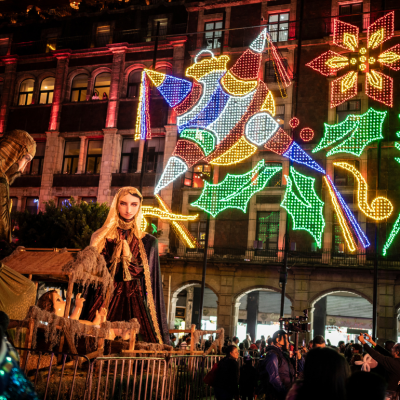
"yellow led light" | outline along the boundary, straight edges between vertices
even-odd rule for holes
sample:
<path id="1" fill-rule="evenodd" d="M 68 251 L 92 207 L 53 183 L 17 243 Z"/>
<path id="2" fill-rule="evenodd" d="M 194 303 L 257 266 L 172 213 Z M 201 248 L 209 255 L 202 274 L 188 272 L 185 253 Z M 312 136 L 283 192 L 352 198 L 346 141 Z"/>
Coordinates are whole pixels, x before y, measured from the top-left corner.
<path id="1" fill-rule="evenodd" d="M 161 85 L 164 82 L 166 75 L 162 73 L 155 71 L 147 69 L 144 69 L 144 72 L 145 70 L 147 76 L 151 79 L 152 83 L 157 87 Z"/>
<path id="2" fill-rule="evenodd" d="M 271 91 L 269 91 L 265 100 L 260 110 L 261 111 L 266 111 L 270 113 L 272 115 L 270 116 L 275 116 L 276 112 L 275 101 L 273 95 Z"/>
<path id="3" fill-rule="evenodd" d="M 356 244 L 352 235 L 350 229 L 344 216 L 341 208 L 338 203 L 336 196 L 326 176 L 324 176 L 324 179 L 327 186 L 329 190 L 330 196 L 331 194 L 331 199 L 341 227 L 343 232 L 344 237 L 349 250 L 353 252 L 357 249 Z"/>
<path id="4" fill-rule="evenodd" d="M 367 50 L 366 48 L 361 48 L 359 52 L 361 53 L 359 54 L 366 54 Z"/>
<path id="5" fill-rule="evenodd" d="M 336 56 L 329 59 L 324 63 L 331 68 L 336 69 L 340 69 L 348 65 L 349 63 L 348 58 L 346 57 L 340 56 Z"/>
<path id="6" fill-rule="evenodd" d="M 353 71 L 349 73 L 348 73 L 341 82 L 341 92 L 343 93 L 352 88 L 354 85 L 357 79 L 357 72 Z"/>
<path id="7" fill-rule="evenodd" d="M 370 65 L 371 64 L 373 64 L 377 61 L 376 60 L 374 57 L 370 57 L 368 61 Z"/>
<path id="8" fill-rule="evenodd" d="M 383 77 L 379 74 L 375 72 L 377 71 L 371 70 L 367 75 L 368 83 L 372 86 L 380 90 L 382 90 L 383 86 Z"/>
<path id="9" fill-rule="evenodd" d="M 156 207 L 150 206 L 142 206 L 142 212 L 144 217 L 149 216 L 155 217 L 163 220 L 178 221 L 193 221 L 197 219 L 198 218 L 198 214 L 194 215 L 187 215 L 175 214 L 161 209 Z"/>
<path id="10" fill-rule="evenodd" d="M 381 29 L 373 33 L 369 38 L 369 45 L 368 47 L 373 49 L 379 46 L 384 40 L 384 28 L 381 28 Z"/>
<path id="11" fill-rule="evenodd" d="M 234 96 L 243 96 L 248 94 L 256 88 L 258 83 L 256 80 L 250 81 L 245 81 L 238 79 L 228 70 L 221 80 L 221 84 L 226 91 L 230 94 Z"/>
<path id="12" fill-rule="evenodd" d="M 400 54 L 390 51 L 386 51 L 386 52 L 381 54 L 378 58 L 378 61 L 387 64 L 391 64 L 396 62 L 400 60 Z"/>
<path id="13" fill-rule="evenodd" d="M 183 222 L 171 220 L 170 224 L 180 240 L 189 248 L 194 248 L 199 247 L 196 240 L 182 223 Z M 158 194 L 155 195 L 161 209 L 165 212 L 172 214 L 171 210 Z"/>
<path id="14" fill-rule="evenodd" d="M 356 36 L 356 35 L 345 32 L 343 38 L 343 44 L 353 51 L 357 48 L 358 44 L 358 40 Z"/>
<path id="15" fill-rule="evenodd" d="M 356 58 L 352 58 L 350 61 L 351 64 L 354 65 L 357 63 L 357 59 Z"/>
<path id="16" fill-rule="evenodd" d="M 362 72 L 363 71 L 366 69 L 366 65 L 364 64 L 360 64 L 359 68 Z"/>
<path id="17" fill-rule="evenodd" d="M 368 190 L 368 186 L 365 180 L 359 171 L 353 166 L 348 163 L 344 162 L 334 162 L 334 165 L 345 169 L 353 174 L 357 181 L 358 185 L 357 195 L 358 199 L 358 205 L 361 211 L 368 217 L 377 221 L 385 219 L 389 217 L 393 211 L 393 206 L 391 202 L 386 198 L 381 196 L 376 198 L 371 202 L 371 206 L 369 205 L 367 200 Z"/>
<path id="18" fill-rule="evenodd" d="M 186 69 L 186 76 L 191 77 L 198 81 L 200 79 L 204 76 L 211 72 L 216 71 L 226 71 L 226 65 L 230 58 L 230 57 L 226 55 L 222 55 L 218 57 L 204 59 L 192 65 Z"/>
<path id="19" fill-rule="evenodd" d="M 366 57 L 365 56 L 361 56 L 360 58 L 360 62 L 364 63 L 365 61 L 366 63 Z"/>
<path id="20" fill-rule="evenodd" d="M 257 147 L 255 145 L 251 144 L 247 141 L 245 137 L 242 137 L 237 143 L 230 148 L 224 153 L 210 162 L 211 164 L 216 165 L 230 165 L 238 163 L 253 155 L 257 151 Z"/>

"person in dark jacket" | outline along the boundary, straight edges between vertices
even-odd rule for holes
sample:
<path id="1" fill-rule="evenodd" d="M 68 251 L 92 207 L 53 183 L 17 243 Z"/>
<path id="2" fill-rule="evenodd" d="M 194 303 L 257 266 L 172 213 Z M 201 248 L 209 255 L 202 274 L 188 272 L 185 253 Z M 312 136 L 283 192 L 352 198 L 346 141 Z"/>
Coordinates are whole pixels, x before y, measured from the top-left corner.
<path id="1" fill-rule="evenodd" d="M 375 343 L 372 339 L 370 335 L 365 334 L 365 339 L 362 333 L 358 339 L 364 346 L 364 350 L 388 372 L 387 380 L 388 386 L 388 390 L 397 392 L 398 388 L 398 384 L 400 380 L 400 343 L 395 344 L 392 349 L 392 353 L 391 355 L 383 348 Z M 373 346 L 371 347 L 366 344 L 366 340 Z"/>
<path id="2" fill-rule="evenodd" d="M 252 364 L 253 360 L 251 356 L 247 356 L 243 358 L 244 364 L 240 369 L 239 389 L 241 400 L 253 400 L 254 392 L 255 388 L 257 384 L 257 372 L 256 368 Z"/>
<path id="3" fill-rule="evenodd" d="M 294 360 L 289 358 L 288 350 L 289 346 L 288 335 L 284 330 L 280 330 L 275 332 L 272 338 L 273 342 L 271 346 L 267 346 L 265 358 L 259 363 L 259 378 L 260 384 L 258 390 L 258 395 L 261 396 L 265 394 L 267 400 L 274 399 L 280 400 L 285 398 L 295 379 L 295 373 L 293 365 Z M 299 351 L 297 351 L 298 363 L 298 368 L 299 372 L 302 372 L 304 365 L 304 361 Z"/>
<path id="4" fill-rule="evenodd" d="M 227 346 L 226 353 L 226 357 L 221 360 L 218 364 L 215 381 L 214 388 L 215 395 L 217 400 L 233 400 L 231 399 L 239 400 L 239 390 L 238 386 L 239 382 L 239 366 L 238 362 L 239 352 L 236 346 L 232 345 Z"/>

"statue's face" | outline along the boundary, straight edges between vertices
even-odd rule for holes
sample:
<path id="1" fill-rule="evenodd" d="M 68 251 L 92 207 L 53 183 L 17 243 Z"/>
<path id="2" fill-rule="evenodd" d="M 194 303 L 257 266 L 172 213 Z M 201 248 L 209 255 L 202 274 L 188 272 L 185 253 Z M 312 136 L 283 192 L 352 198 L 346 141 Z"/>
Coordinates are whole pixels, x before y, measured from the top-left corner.
<path id="1" fill-rule="evenodd" d="M 59 294 L 54 292 L 53 294 L 52 292 L 53 302 L 53 306 L 55 310 L 55 314 L 60 317 L 64 317 L 64 313 L 66 304 L 63 300 Z"/>
<path id="2" fill-rule="evenodd" d="M 130 194 L 127 194 L 119 199 L 118 206 L 118 211 L 120 216 L 125 219 L 128 220 L 132 219 L 137 213 L 139 209 L 140 205 L 140 199 L 137 197 Z"/>
<path id="3" fill-rule="evenodd" d="M 18 161 L 18 167 L 19 165 L 18 171 L 22 173 L 24 170 L 27 164 L 32 160 L 32 156 L 30 154 L 26 154 L 22 159 Z"/>

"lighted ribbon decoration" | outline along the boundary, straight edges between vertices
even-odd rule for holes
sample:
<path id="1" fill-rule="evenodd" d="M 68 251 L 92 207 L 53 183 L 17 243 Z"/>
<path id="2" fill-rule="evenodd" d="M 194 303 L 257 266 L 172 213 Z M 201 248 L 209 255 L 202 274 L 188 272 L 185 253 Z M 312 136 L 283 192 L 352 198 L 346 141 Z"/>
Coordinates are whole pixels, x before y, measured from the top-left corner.
<path id="1" fill-rule="evenodd" d="M 377 221 L 382 220 L 388 218 L 392 214 L 393 210 L 393 206 L 391 202 L 386 197 L 380 196 L 373 199 L 370 206 L 367 201 L 368 191 L 368 186 L 365 180 L 359 171 L 352 165 L 346 162 L 334 162 L 333 164 L 336 166 L 347 170 L 353 174 L 357 181 L 358 185 L 357 195 L 358 199 L 358 205 L 361 211 L 368 217 Z"/>

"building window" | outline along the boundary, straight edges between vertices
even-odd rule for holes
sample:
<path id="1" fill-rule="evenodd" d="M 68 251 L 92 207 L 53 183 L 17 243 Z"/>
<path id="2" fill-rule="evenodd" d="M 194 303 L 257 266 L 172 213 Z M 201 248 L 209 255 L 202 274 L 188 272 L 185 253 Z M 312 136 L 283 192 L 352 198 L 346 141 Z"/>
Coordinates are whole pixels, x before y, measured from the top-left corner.
<path id="1" fill-rule="evenodd" d="M 339 12 L 340 20 L 354 25 L 359 27 L 362 32 L 363 28 L 363 5 L 362 1 L 357 3 L 349 4 L 339 6 Z"/>
<path id="2" fill-rule="evenodd" d="M 270 83 L 278 83 L 277 73 L 275 69 L 274 62 L 273 60 L 267 60 L 265 63 L 265 82 Z M 283 65 L 286 71 L 288 71 L 288 63 L 287 59 L 281 59 Z"/>
<path id="3" fill-rule="evenodd" d="M 42 175 L 44 157 L 45 153 L 45 146 L 46 146 L 45 142 L 37 142 L 36 145 L 36 151 L 35 156 L 32 161 L 28 163 L 23 172 L 23 174 L 30 175 Z"/>
<path id="4" fill-rule="evenodd" d="M 142 71 L 140 70 L 141 71 L 135 70 L 137 71 L 133 71 L 129 74 L 128 81 L 127 94 L 127 98 L 136 98 L 139 94 L 139 90 L 141 82 L 141 77 Z"/>
<path id="5" fill-rule="evenodd" d="M 207 22 L 205 25 L 205 43 L 206 49 L 213 50 L 211 49 L 216 49 L 221 47 L 222 39 L 222 35 L 223 21 L 216 21 L 212 22 Z M 214 31 L 220 29 L 221 29 L 221 31 Z M 212 31 L 214 32 L 206 32 L 208 31 Z"/>
<path id="6" fill-rule="evenodd" d="M 110 86 L 111 78 L 111 74 L 109 73 L 102 73 L 98 75 L 97 76 L 95 82 L 94 89 L 94 93 L 98 96 L 100 100 L 107 100 L 109 97 Z"/>
<path id="7" fill-rule="evenodd" d="M 166 18 L 162 19 L 157 19 L 153 20 L 153 25 L 152 36 L 154 36 L 155 37 L 157 33 L 157 25 L 159 21 L 160 23 L 159 32 L 158 36 L 161 37 L 166 35 L 167 34 L 168 24 L 168 19 Z"/>
<path id="8" fill-rule="evenodd" d="M 256 239 L 254 244 L 254 248 L 257 249 L 257 255 L 262 255 L 263 251 L 268 250 L 274 250 L 278 249 L 279 229 L 280 211 L 274 211 L 270 212 L 264 211 L 258 211 L 257 214 Z"/>
<path id="9" fill-rule="evenodd" d="M 92 140 L 94 141 L 89 141 L 86 168 L 86 173 L 91 174 L 99 174 L 101 165 L 103 141 L 96 140 L 96 141 Z"/>
<path id="10" fill-rule="evenodd" d="M 275 119 L 280 125 L 284 125 L 285 113 L 285 105 L 276 105 L 275 114 Z"/>
<path id="11" fill-rule="evenodd" d="M 267 187 L 281 187 L 282 185 L 282 170 L 281 170 L 278 172 L 271 178 L 266 186 Z M 282 167 L 282 165 L 281 163 L 277 163 L 267 162 L 267 166 L 276 167 Z"/>
<path id="12" fill-rule="evenodd" d="M 0 40 L 0 56 L 4 56 L 7 55 L 9 47 L 9 38 L 3 38 L 1 39 Z"/>
<path id="13" fill-rule="evenodd" d="M 63 174 L 76 174 L 77 172 L 79 158 L 80 148 L 80 141 L 75 141 L 77 142 L 66 142 L 65 145 L 63 164 L 63 168 L 62 169 Z"/>
<path id="14" fill-rule="evenodd" d="M 70 197 L 59 197 L 58 200 L 58 207 L 61 208 L 65 206 L 69 206 L 71 205 L 70 201 Z"/>
<path id="15" fill-rule="evenodd" d="M 269 23 L 268 28 L 271 38 L 272 42 L 281 42 L 288 41 L 289 31 L 289 13 L 279 13 L 275 14 L 269 14 Z"/>
<path id="16" fill-rule="evenodd" d="M 79 102 L 84 101 L 86 100 L 87 90 L 88 75 L 84 74 L 79 74 L 73 79 L 71 91 L 71 102 Z"/>
<path id="17" fill-rule="evenodd" d="M 206 231 L 207 218 L 206 213 L 202 212 L 189 212 L 190 215 L 197 214 L 199 214 L 199 217 L 197 221 L 191 222 L 188 223 L 188 229 L 189 231 L 192 235 L 198 242 L 200 246 L 200 247 L 204 247 L 205 243 Z M 193 249 L 192 251 L 197 251 L 197 249 Z"/>
<path id="18" fill-rule="evenodd" d="M 20 85 L 18 104 L 19 105 L 28 105 L 32 104 L 32 100 L 34 87 L 34 79 L 27 79 L 23 81 L 22 81 Z"/>
<path id="19" fill-rule="evenodd" d="M 186 172 L 184 178 L 184 186 L 196 188 L 203 188 L 204 186 L 204 181 L 202 178 L 202 174 L 210 174 L 211 172 L 211 166 L 209 165 L 196 165 Z"/>
<path id="20" fill-rule="evenodd" d="M 97 27 L 96 36 L 96 46 L 99 47 L 103 47 L 110 43 L 110 38 L 111 34 L 110 25 L 103 25 Z"/>
<path id="21" fill-rule="evenodd" d="M 25 209 L 31 214 L 37 214 L 38 212 L 39 201 L 38 197 L 27 197 L 26 201 L 26 205 Z"/>
<path id="22" fill-rule="evenodd" d="M 10 199 L 12 202 L 12 206 L 11 213 L 15 213 L 17 211 L 18 203 L 18 197 L 12 197 L 14 196 L 10 197 Z"/>
<path id="23" fill-rule="evenodd" d="M 164 150 L 165 138 L 155 138 L 150 142 L 146 153 L 145 160 L 146 160 L 145 167 L 145 172 L 152 173 L 162 173 L 163 160 Z"/>
<path id="24" fill-rule="evenodd" d="M 350 100 L 339 105 L 336 110 L 337 110 L 337 121 L 338 123 L 344 121 L 347 117 L 347 116 L 351 114 L 355 114 L 357 115 L 361 113 L 361 100 Z"/>
<path id="25" fill-rule="evenodd" d="M 122 149 L 120 169 L 120 173 L 133 173 L 137 171 L 137 166 L 139 151 L 139 141 L 135 141 L 134 139 L 124 139 Z"/>
<path id="26" fill-rule="evenodd" d="M 89 204 L 94 203 L 98 202 L 97 201 L 97 198 L 95 197 L 82 197 L 81 200 L 83 202 L 85 202 Z"/>
<path id="27" fill-rule="evenodd" d="M 46 48 L 46 53 L 53 51 L 55 51 L 57 48 L 57 37 L 56 35 L 52 35 L 47 37 Z"/>
<path id="28" fill-rule="evenodd" d="M 334 166 L 334 180 L 335 186 L 341 186 L 354 187 L 355 181 L 356 181 L 354 176 L 351 172 L 339 167 Z M 359 169 L 359 161 L 357 160 L 336 160 L 337 162 L 342 161 L 344 161 L 351 165 L 353 165 L 358 171 Z"/>
<path id="29" fill-rule="evenodd" d="M 55 82 L 55 78 L 51 77 L 44 79 L 41 84 L 39 95 L 39 104 L 51 104 L 53 100 L 54 88 Z"/>

